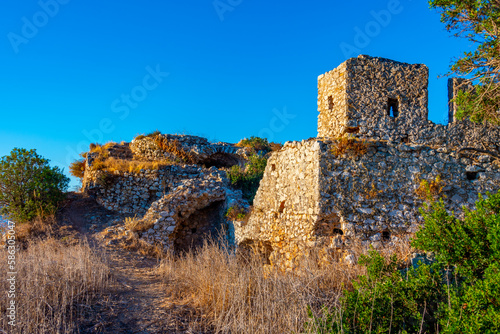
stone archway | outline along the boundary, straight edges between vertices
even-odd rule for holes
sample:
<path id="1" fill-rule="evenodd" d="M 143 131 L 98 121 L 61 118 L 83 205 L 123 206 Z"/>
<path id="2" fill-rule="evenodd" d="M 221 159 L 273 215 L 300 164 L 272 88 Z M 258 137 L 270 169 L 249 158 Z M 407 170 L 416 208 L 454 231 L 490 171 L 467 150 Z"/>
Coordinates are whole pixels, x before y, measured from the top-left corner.
<path id="1" fill-rule="evenodd" d="M 237 155 L 228 153 L 219 152 L 211 155 L 205 159 L 199 162 L 207 168 L 214 167 L 219 168 L 229 168 L 236 165 L 243 166 L 245 161 Z"/>
<path id="2" fill-rule="evenodd" d="M 187 217 L 182 219 L 179 223 L 173 238 L 174 253 L 180 253 L 201 247 L 207 239 L 212 238 L 216 239 L 223 228 L 224 212 L 224 201 L 216 201 L 203 208 L 197 210 Z"/>

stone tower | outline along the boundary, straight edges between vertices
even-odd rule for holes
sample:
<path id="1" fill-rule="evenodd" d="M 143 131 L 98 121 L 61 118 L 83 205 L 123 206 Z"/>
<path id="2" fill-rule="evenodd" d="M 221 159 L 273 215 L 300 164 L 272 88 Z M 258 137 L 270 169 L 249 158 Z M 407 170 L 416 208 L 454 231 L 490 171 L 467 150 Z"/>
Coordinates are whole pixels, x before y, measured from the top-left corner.
<path id="1" fill-rule="evenodd" d="M 412 135 L 412 131 L 416 126 L 420 127 L 427 123 L 428 115 L 428 67 L 422 64 L 408 64 L 382 58 L 378 58 L 361 55 L 356 58 L 349 59 L 333 70 L 318 77 L 318 138 L 335 138 L 347 133 L 359 134 L 360 137 L 379 139 L 404 140 Z"/>

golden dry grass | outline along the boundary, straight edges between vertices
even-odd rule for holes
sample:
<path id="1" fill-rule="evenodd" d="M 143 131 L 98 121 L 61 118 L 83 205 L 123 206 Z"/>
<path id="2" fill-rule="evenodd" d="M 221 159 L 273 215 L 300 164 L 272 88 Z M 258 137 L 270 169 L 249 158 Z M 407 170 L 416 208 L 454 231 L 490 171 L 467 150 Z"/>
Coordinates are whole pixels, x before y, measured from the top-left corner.
<path id="1" fill-rule="evenodd" d="M 363 156 L 367 151 L 368 145 L 367 141 L 348 136 L 344 136 L 337 139 L 335 144 L 332 145 L 331 151 L 333 155 L 337 157 L 340 156 L 344 156 L 348 154 L 352 156 Z"/>
<path id="2" fill-rule="evenodd" d="M 291 274 L 263 264 L 262 256 L 251 252 L 235 254 L 214 242 L 208 242 L 197 252 L 192 251 L 180 256 L 169 254 L 164 258 L 157 272 L 163 278 L 165 291 L 172 302 L 196 310 L 192 316 L 193 328 L 200 328 L 220 333 L 317 333 L 314 323 L 306 327 L 308 306 L 319 318 L 323 313 L 323 307 L 340 317 L 341 312 L 339 300 L 344 289 L 352 289 L 352 282 L 361 274 L 365 274 L 365 268 L 357 265 L 350 265 L 341 262 L 319 263 L 315 254 L 305 258 L 298 269 Z M 411 248 L 407 241 L 402 241 L 383 251 L 383 255 L 388 258 L 391 254 L 396 253 L 400 259 L 409 259 Z M 367 253 L 367 249 L 353 243 L 352 247 L 357 256 Z"/>
<path id="3" fill-rule="evenodd" d="M 111 157 L 104 160 L 94 161 L 93 168 L 97 170 L 102 170 L 113 173 L 116 171 L 121 172 L 138 173 L 142 170 L 157 170 L 161 167 L 174 164 L 171 161 L 165 160 L 148 161 L 132 160 L 118 159 L 120 158 Z"/>
<path id="4" fill-rule="evenodd" d="M 170 140 L 160 134 L 159 134 L 154 137 L 154 141 L 158 148 L 163 151 L 171 154 L 178 158 L 182 162 L 188 163 L 189 164 L 193 164 L 195 161 L 193 155 L 185 150 L 177 139 L 173 140 Z"/>
<path id="5" fill-rule="evenodd" d="M 299 271 L 294 273 L 286 273 L 271 267 L 263 266 L 261 257 L 254 255 L 237 255 L 211 242 L 196 253 L 190 252 L 177 258 L 170 254 L 163 260 L 158 272 L 163 278 L 167 295 L 179 304 L 188 305 L 198 311 L 195 319 L 202 319 L 203 325 L 219 333 L 282 333 L 303 332 L 309 305 L 318 312 L 323 305 L 331 309 L 335 307 L 341 294 L 342 288 L 351 286 L 351 281 L 363 271 L 361 267 L 338 263 L 332 263 L 326 266 L 320 267 L 313 261 L 305 261 Z"/>
<path id="6" fill-rule="evenodd" d="M 15 299 L 17 307 L 16 327 L 8 326 L 8 319 L 3 316 L 0 322 L 0 328 L 6 329 L 10 333 L 73 333 L 77 331 L 79 322 L 83 319 L 85 310 L 89 309 L 95 297 L 108 288 L 109 282 L 109 268 L 104 258 L 89 247 L 88 243 L 82 242 L 73 246 L 66 246 L 52 238 L 31 243 L 26 250 L 19 251 L 16 255 L 16 288 Z M 8 273 L 8 253 L 3 248 L 0 252 L 0 269 L 2 273 Z M 7 293 L 1 293 L 0 298 L 0 309 L 4 316 L 9 301 Z M 8 291 L 8 282 L 2 278 L 0 285 L 2 292 Z"/>

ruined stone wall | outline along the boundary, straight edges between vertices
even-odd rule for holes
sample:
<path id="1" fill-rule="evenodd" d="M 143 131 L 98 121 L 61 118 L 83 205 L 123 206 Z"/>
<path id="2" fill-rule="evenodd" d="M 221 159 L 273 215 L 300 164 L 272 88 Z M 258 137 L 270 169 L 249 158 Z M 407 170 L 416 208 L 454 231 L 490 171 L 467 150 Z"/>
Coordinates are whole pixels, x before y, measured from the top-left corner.
<path id="1" fill-rule="evenodd" d="M 214 166 L 218 168 L 225 167 L 230 167 L 234 165 L 238 165 L 243 166 L 251 151 L 249 148 L 241 148 L 231 144 L 219 142 L 220 143 L 211 143 L 205 138 L 195 136 L 187 135 L 160 134 L 159 136 L 168 142 L 173 143 L 180 149 L 187 153 L 192 159 L 191 163 L 205 165 L 208 167 Z M 136 159 L 140 159 L 152 161 L 164 159 L 176 160 L 178 157 L 171 153 L 159 148 L 154 137 L 147 136 L 134 139 L 130 144 L 130 148 Z"/>
<path id="2" fill-rule="evenodd" d="M 462 205 L 472 208 L 480 193 L 493 192 L 500 190 L 500 168 L 487 154 L 473 159 L 460 156 L 455 152 L 445 148 L 435 149 L 427 146 L 380 142 L 369 142 L 364 153 L 359 155 L 349 149 L 337 157 L 332 150 L 339 142 L 330 140 L 312 140 L 305 142 L 287 143 L 281 151 L 273 154 L 269 162 L 254 203 L 254 210 L 250 220 L 243 230 L 247 239 L 261 240 L 270 244 L 271 250 L 270 261 L 292 269 L 294 260 L 308 249 L 324 247 L 338 256 L 349 249 L 351 241 L 355 239 L 378 248 L 404 237 L 409 233 L 414 233 L 421 222 L 418 211 L 423 200 L 417 193 L 422 180 L 433 182 L 439 176 L 442 181 L 442 192 L 436 195 L 443 196 L 447 208 L 456 212 L 461 212 Z"/>
<path id="3" fill-rule="evenodd" d="M 107 208 L 121 213 L 143 215 L 152 203 L 160 198 L 171 190 L 175 188 L 184 180 L 204 177 L 208 170 L 197 166 L 181 165 L 173 165 L 163 167 L 157 170 L 143 170 L 139 173 L 117 172 L 111 173 L 99 170 L 95 171 L 88 168 L 85 173 L 84 187 L 84 191 L 96 198 L 97 202 Z"/>
<path id="4" fill-rule="evenodd" d="M 271 253 L 270 263 L 291 267 L 294 259 L 302 254 L 301 249 L 312 240 L 318 213 L 319 191 L 318 177 L 319 167 L 319 146 L 317 142 L 287 142 L 279 153 L 275 153 L 269 158 L 265 172 L 255 199 L 252 214 L 248 223 L 236 230 L 236 239 L 239 244 L 247 244 L 258 240 L 264 242 L 275 251 Z"/>
<path id="5" fill-rule="evenodd" d="M 397 144 L 378 142 L 368 143 L 367 152 L 359 156 L 349 152 L 341 156 L 335 156 L 331 149 L 338 143 L 334 141 L 323 141 L 321 145 L 320 167 L 321 217 L 331 216 L 340 218 L 331 220 L 330 224 L 340 226 L 343 234 L 348 237 L 355 236 L 363 240 L 380 241 L 383 231 L 386 237 L 415 232 L 420 220 L 419 210 L 423 199 L 416 194 L 422 180 L 433 181 L 439 176 L 442 181 L 442 192 L 436 195 L 442 196 L 447 208 L 458 213 L 462 211 L 462 206 L 473 207 L 479 193 L 494 192 L 500 190 L 500 167 L 487 155 L 472 159 L 460 155 L 445 148 L 434 149 L 428 146 Z"/>

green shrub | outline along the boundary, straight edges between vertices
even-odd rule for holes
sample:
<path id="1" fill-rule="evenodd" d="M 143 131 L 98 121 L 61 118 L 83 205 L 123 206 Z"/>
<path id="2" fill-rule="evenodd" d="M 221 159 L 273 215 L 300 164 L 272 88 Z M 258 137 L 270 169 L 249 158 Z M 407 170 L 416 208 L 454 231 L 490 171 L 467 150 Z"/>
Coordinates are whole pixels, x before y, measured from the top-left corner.
<path id="1" fill-rule="evenodd" d="M 245 138 L 241 140 L 240 141 L 240 142 L 236 144 L 236 146 L 241 147 L 247 147 L 251 148 L 256 152 L 262 152 L 265 154 L 271 151 L 270 145 L 267 139 L 253 136 L 252 135 L 249 139 Z"/>
<path id="2" fill-rule="evenodd" d="M 0 161 L 0 199 L 1 213 L 6 215 L 12 220 L 20 222 L 28 221 L 36 217 L 54 213 L 58 204 L 64 197 L 64 192 L 67 188 L 69 183 L 69 178 L 65 176 L 59 168 L 49 166 L 49 160 L 43 158 L 35 152 L 37 150 L 29 150 L 16 148 L 11 151 L 10 155 L 2 157 Z"/>
<path id="3" fill-rule="evenodd" d="M 441 321 L 441 333 L 496 333 L 500 331 L 500 193 L 493 194 L 487 193 L 487 199 L 480 195 L 476 205 L 476 210 L 465 210 L 464 219 L 459 219 L 448 213 L 445 208 L 442 200 L 429 205 L 425 205 L 421 212 L 425 220 L 424 228 L 417 232 L 413 245 L 424 250 L 434 252 L 439 263 L 446 267 L 453 268 L 456 276 L 460 280 L 451 287 L 449 303 L 443 303 L 442 310 L 445 315 Z"/>
<path id="4" fill-rule="evenodd" d="M 403 274 L 397 267 L 397 259 L 395 255 L 387 261 L 376 250 L 371 250 L 367 256 L 361 256 L 358 263 L 367 267 L 367 275 L 360 276 L 357 281 L 353 282 L 354 290 L 350 291 L 344 291 L 344 296 L 341 301 L 341 312 L 331 313 L 325 310 L 322 319 L 308 312 L 312 322 L 306 325 L 318 327 L 318 333 L 336 333 L 342 331 L 346 333 L 418 333 L 422 327 L 423 332 L 430 332 L 436 327 L 437 321 L 438 302 L 445 296 L 440 271 L 427 265 L 421 265 L 416 269 L 411 268 Z"/>
<path id="5" fill-rule="evenodd" d="M 414 247 L 435 253 L 437 260 L 447 266 L 455 266 L 458 274 L 472 280 L 482 279 L 487 268 L 492 264 L 500 260 L 500 193 L 493 195 L 487 193 L 488 198 L 484 199 L 481 195 L 476 203 L 476 210 L 472 211 L 465 209 L 464 219 L 459 219 L 448 213 L 445 208 L 442 200 L 429 204 L 425 204 L 421 211 L 425 221 L 424 228 L 417 232 L 416 239 L 411 243 Z"/>
<path id="6" fill-rule="evenodd" d="M 249 157 L 249 162 L 245 166 L 245 168 L 241 168 L 240 166 L 236 165 L 230 168 L 228 172 L 228 176 L 231 181 L 232 185 L 238 189 L 242 190 L 243 197 L 251 203 L 252 203 L 258 189 L 259 185 L 264 173 L 267 163 L 267 159 L 255 154 Z"/>
<path id="7" fill-rule="evenodd" d="M 238 221 L 247 221 L 247 218 L 248 220 L 250 214 L 250 210 L 248 210 L 239 206 L 233 206 L 229 208 L 228 209 L 225 215 L 228 219 Z"/>
<path id="8" fill-rule="evenodd" d="M 447 212 L 442 200 L 424 205 L 421 211 L 425 222 L 423 228 L 418 231 L 412 245 L 424 251 L 435 253 L 436 262 L 431 265 L 421 264 L 418 268 L 400 272 L 397 268 L 397 260 L 395 255 L 388 261 L 372 249 L 368 256 L 362 256 L 359 262 L 367 267 L 367 275 L 359 277 L 352 291 L 345 291 L 339 308 L 332 312 L 325 310 L 323 315 L 314 315 L 309 311 L 311 320 L 307 325 L 317 329 L 318 333 L 388 333 L 500 333 L 500 193 L 493 195 L 488 193 L 486 198 L 481 196 L 476 203 L 476 210 L 465 210 L 464 218 L 460 219 Z"/>

